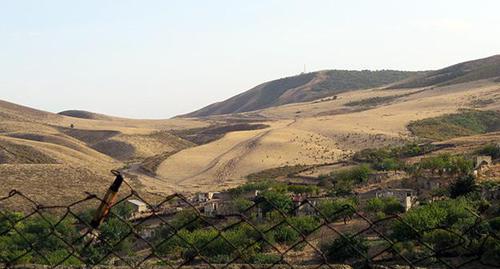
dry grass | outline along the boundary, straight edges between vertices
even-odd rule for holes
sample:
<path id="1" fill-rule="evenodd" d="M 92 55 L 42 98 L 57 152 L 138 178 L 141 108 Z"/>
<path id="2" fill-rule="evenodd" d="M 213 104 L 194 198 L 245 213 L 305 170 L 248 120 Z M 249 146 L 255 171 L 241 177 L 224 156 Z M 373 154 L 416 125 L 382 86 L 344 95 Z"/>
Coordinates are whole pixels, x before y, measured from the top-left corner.
<path id="1" fill-rule="evenodd" d="M 500 98 L 500 85 L 488 80 L 429 89 L 384 90 L 376 89 L 347 92 L 321 102 L 308 102 L 271 108 L 255 112 L 204 119 L 132 120 L 111 117 L 107 119 L 82 119 L 53 114 L 0 101 L 0 141 L 5 141 L 0 145 L 20 151 L 14 157 L 1 154 L 5 164 L 0 164 L 0 169 L 3 181 L 2 192 L 17 188 L 43 198 L 50 198 L 62 201 L 86 191 L 103 191 L 112 178 L 107 170 L 129 166 L 125 170 L 139 187 L 153 193 L 190 192 L 226 189 L 244 183 L 247 175 L 278 167 L 331 163 L 344 159 L 357 150 L 401 143 L 408 139 L 413 139 L 406 127 L 409 122 L 455 112 L 480 101 L 484 110 L 500 109 L 499 102 L 481 102 L 483 100 Z M 241 120 L 249 124 L 256 123 L 268 125 L 263 129 L 226 132 L 221 138 L 206 144 L 197 146 L 173 134 L 182 130 L 192 130 L 209 126 L 215 122 L 236 123 Z M 360 111 L 344 105 L 372 97 L 403 96 L 385 104 Z M 23 156 L 37 156 L 31 165 Z M 148 174 L 139 169 L 141 161 Z M 74 123 L 75 129 L 67 128 Z"/>

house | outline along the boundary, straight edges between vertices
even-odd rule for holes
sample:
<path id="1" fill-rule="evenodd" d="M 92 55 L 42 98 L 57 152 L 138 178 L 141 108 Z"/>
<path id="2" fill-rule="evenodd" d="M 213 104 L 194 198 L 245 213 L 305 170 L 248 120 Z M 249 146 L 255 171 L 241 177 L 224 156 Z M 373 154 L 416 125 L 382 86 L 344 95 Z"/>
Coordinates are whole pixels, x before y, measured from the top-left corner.
<path id="1" fill-rule="evenodd" d="M 484 155 L 480 155 L 476 157 L 475 164 L 476 165 L 475 168 L 478 169 L 479 169 L 484 166 L 490 166 L 492 163 L 492 158 L 493 157 Z"/>
<path id="2" fill-rule="evenodd" d="M 417 203 L 417 193 L 415 190 L 411 189 L 384 189 L 380 190 L 377 190 L 375 196 L 378 198 L 388 198 L 392 197 L 396 198 L 405 209 L 405 211 L 407 211 Z"/>
<path id="3" fill-rule="evenodd" d="M 203 207 L 203 212 L 205 215 L 212 216 L 216 215 L 218 211 L 219 207 L 219 202 L 217 201 L 209 201 L 211 202 L 207 202 Z"/>
<path id="4" fill-rule="evenodd" d="M 451 181 L 452 181 L 450 177 L 445 175 L 440 176 L 438 175 L 429 175 L 425 176 L 420 176 L 415 179 L 416 186 L 412 186 L 420 189 L 429 190 L 433 190 L 435 189 L 448 187 Z"/>
<path id="5" fill-rule="evenodd" d="M 132 207 L 132 214 L 140 214 L 149 211 L 147 204 L 139 200 L 132 199 L 127 201 Z"/>

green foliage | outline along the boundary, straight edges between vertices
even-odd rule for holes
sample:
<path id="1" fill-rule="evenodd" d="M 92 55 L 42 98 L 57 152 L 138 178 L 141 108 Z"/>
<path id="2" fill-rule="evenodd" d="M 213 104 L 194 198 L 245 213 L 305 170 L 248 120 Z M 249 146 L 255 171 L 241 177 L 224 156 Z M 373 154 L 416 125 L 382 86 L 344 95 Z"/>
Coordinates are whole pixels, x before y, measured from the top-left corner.
<path id="1" fill-rule="evenodd" d="M 179 229 L 183 228 L 191 231 L 197 229 L 198 229 L 204 226 L 204 224 L 198 213 L 193 209 L 186 209 L 188 210 L 184 210 L 177 213 L 172 221 L 171 225 L 177 229 Z"/>
<path id="2" fill-rule="evenodd" d="M 488 132 L 500 131 L 500 112 L 494 111 L 466 110 L 456 114 L 449 114 L 433 118 L 430 118 L 412 122 L 408 125 L 408 129 L 416 136 L 435 140 L 443 140 L 456 137 L 487 133 Z"/>
<path id="3" fill-rule="evenodd" d="M 100 232 L 95 244 L 92 244 L 83 250 L 82 257 L 86 259 L 87 263 L 94 264 L 99 263 L 110 252 L 121 253 L 130 256 L 133 254 L 132 247 L 133 243 L 132 242 L 133 237 L 130 235 L 131 231 L 131 223 L 122 220 L 116 217 L 110 216 L 100 227 Z M 126 214 L 127 210 L 120 212 Z"/>
<path id="4" fill-rule="evenodd" d="M 294 244 L 298 241 L 302 234 L 306 236 L 315 230 L 319 225 L 319 220 L 311 216 L 299 216 L 287 218 L 287 223 L 284 223 L 276 227 L 273 231 L 274 240 L 279 243 L 290 245 Z"/>
<path id="5" fill-rule="evenodd" d="M 467 199 L 461 198 L 441 201 L 437 201 L 411 209 L 405 214 L 403 216 L 403 222 L 395 222 L 392 228 L 392 237 L 402 241 L 415 239 L 419 234 L 424 235 L 428 232 L 440 227 L 450 227 L 451 230 L 461 231 L 470 227 L 474 224 L 476 219 L 474 215 L 470 210 L 474 210 L 473 206 Z M 418 231 L 416 234 L 414 230 Z"/>
<path id="6" fill-rule="evenodd" d="M 356 202 L 352 199 L 338 199 L 334 200 L 326 200 L 319 202 L 318 209 L 322 216 L 325 216 L 329 222 L 333 222 L 342 219 L 350 219 L 355 212 L 356 208 Z"/>
<path id="7" fill-rule="evenodd" d="M 477 150 L 477 153 L 481 155 L 486 155 L 490 156 L 494 159 L 500 158 L 500 146 L 499 146 L 495 144 L 489 144 Z"/>
<path id="8" fill-rule="evenodd" d="M 217 263 L 221 262 L 224 263 L 229 261 L 239 254 L 238 249 L 243 255 L 243 259 L 249 261 L 255 255 L 256 251 L 260 249 L 260 243 L 253 244 L 260 236 L 253 228 L 245 224 L 223 232 L 219 236 L 219 232 L 213 228 L 206 228 L 189 231 L 184 229 L 180 231 L 175 235 L 171 237 L 159 234 L 155 236 L 155 241 L 160 242 L 157 248 L 158 254 L 172 258 L 192 259 L 197 254 L 193 247 L 200 249 L 200 254 L 212 262 Z"/>
<path id="9" fill-rule="evenodd" d="M 391 171 L 391 170 L 395 171 L 399 170 L 404 167 L 404 163 L 397 159 L 393 158 L 385 158 L 380 161 L 374 162 L 373 164 L 373 168 L 380 171 Z"/>
<path id="10" fill-rule="evenodd" d="M 329 93 L 327 96 L 347 90 L 370 88 L 381 86 L 407 78 L 412 75 L 417 74 L 414 72 L 410 72 L 387 70 L 373 71 L 365 70 L 359 71 L 337 70 L 326 71 L 327 79 L 315 85 L 312 90 L 316 92 L 322 92 Z"/>
<path id="11" fill-rule="evenodd" d="M 488 221 L 490 227 L 492 231 L 498 234 L 500 234 L 500 216 L 498 216 Z"/>
<path id="12" fill-rule="evenodd" d="M 452 183 L 449 188 L 449 193 L 451 198 L 456 198 L 460 196 L 464 196 L 470 193 L 474 192 L 478 190 L 478 185 L 476 184 L 474 176 L 470 175 L 466 175 L 461 177 Z"/>
<path id="13" fill-rule="evenodd" d="M 296 194 L 316 194 L 319 192 L 319 188 L 317 186 L 305 185 L 289 185 L 285 188 L 290 192 L 292 192 Z"/>
<path id="14" fill-rule="evenodd" d="M 329 262 L 337 263 L 341 263 L 349 260 L 362 258 L 367 255 L 368 245 L 365 239 L 361 237 L 355 237 L 348 233 L 345 233 L 346 238 L 342 237 L 338 238 L 331 242 L 323 243 L 320 247 L 325 254 Z"/>
<path id="15" fill-rule="evenodd" d="M 233 206 L 237 212 L 242 213 L 249 208 L 254 204 L 253 202 L 247 199 L 241 198 L 237 198 L 232 201 Z"/>
<path id="16" fill-rule="evenodd" d="M 293 207 L 293 203 L 291 198 L 285 191 L 273 190 L 275 189 L 271 190 L 263 191 L 259 199 L 263 199 L 261 204 L 263 213 L 266 214 L 269 212 L 276 210 L 280 210 L 288 214 Z"/>
<path id="17" fill-rule="evenodd" d="M 281 256 L 276 254 L 270 254 L 260 253 L 256 253 L 252 258 L 252 262 L 255 264 L 273 264 L 277 263 L 281 260 Z"/>
<path id="18" fill-rule="evenodd" d="M 379 163 L 386 159 L 393 159 L 398 160 L 402 158 L 418 156 L 426 153 L 434 149 L 436 145 L 430 144 L 426 144 L 420 145 L 416 143 L 408 143 L 401 146 L 395 146 L 379 148 L 372 148 L 364 149 L 354 154 L 353 159 L 362 162 L 375 163 Z"/>
<path id="19" fill-rule="evenodd" d="M 373 172 L 368 165 L 364 164 L 358 166 L 333 172 L 327 176 L 322 176 L 320 180 L 325 181 L 329 181 L 333 187 L 330 192 L 330 195 L 335 196 L 343 196 L 352 194 L 352 190 L 355 184 L 359 184 L 367 181 L 369 174 Z"/>
<path id="20" fill-rule="evenodd" d="M 439 154 L 441 155 L 429 157 L 421 159 L 419 163 L 415 164 L 417 170 L 423 169 L 432 171 L 433 173 L 437 171 L 440 174 L 447 173 L 455 175 L 467 175 L 471 173 L 474 167 L 472 160 L 461 155 Z"/>
<path id="21" fill-rule="evenodd" d="M 37 252 L 33 252 L 23 257 L 23 259 L 16 261 L 22 263 L 55 264 L 62 262 L 70 253 L 66 249 L 68 248 L 64 242 L 58 238 L 58 236 L 64 238 L 69 241 L 76 240 L 78 234 L 74 226 L 69 220 L 58 221 L 57 217 L 47 214 L 40 216 L 31 217 L 23 222 L 14 224 L 15 222 L 23 217 L 21 213 L 2 212 L 0 219 L 0 229 L 2 229 L 0 240 L 0 256 L 5 260 L 13 260 L 24 253 L 31 245 L 34 246 Z M 72 256 L 64 261 L 63 265 L 75 265 L 80 264 L 80 260 Z M 19 233 L 11 229 L 15 228 Z"/>
<path id="22" fill-rule="evenodd" d="M 368 165 L 364 164 L 348 169 L 342 169 L 342 170 L 331 173 L 330 175 L 335 185 L 335 182 L 350 182 L 358 184 L 367 181 L 369 175 L 372 171 Z"/>
<path id="23" fill-rule="evenodd" d="M 274 168 L 267 169 L 256 173 L 253 173 L 247 176 L 248 179 L 254 181 L 258 181 L 275 179 L 279 177 L 286 176 L 288 176 L 292 174 L 297 173 L 303 170 L 309 166 L 305 165 L 298 165 L 288 166 L 289 165 L 285 166 Z"/>
<path id="24" fill-rule="evenodd" d="M 368 200 L 365 206 L 365 211 L 370 214 L 378 216 L 384 216 L 380 214 L 377 213 L 382 213 L 384 214 L 391 215 L 399 213 L 403 213 L 405 210 L 404 208 L 396 198 L 392 197 L 389 197 L 385 198 L 375 198 Z"/>

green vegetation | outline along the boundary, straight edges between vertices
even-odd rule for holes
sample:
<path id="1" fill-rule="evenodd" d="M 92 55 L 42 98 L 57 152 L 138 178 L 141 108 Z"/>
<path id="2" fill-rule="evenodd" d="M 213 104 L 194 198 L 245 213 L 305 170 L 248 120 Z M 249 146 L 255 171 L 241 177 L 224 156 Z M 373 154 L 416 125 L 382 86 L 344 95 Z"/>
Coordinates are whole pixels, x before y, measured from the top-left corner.
<path id="1" fill-rule="evenodd" d="M 316 186 L 292 185 L 288 185 L 287 183 L 270 180 L 257 180 L 259 181 L 248 182 L 242 185 L 232 189 L 228 191 L 235 197 L 241 196 L 241 195 L 249 192 L 258 191 L 263 191 L 271 189 L 280 191 L 285 192 L 290 192 L 300 194 L 298 193 L 315 194 L 319 193 L 319 188 Z"/>
<path id="2" fill-rule="evenodd" d="M 500 158 L 500 146 L 497 144 L 490 144 L 483 147 L 476 151 L 477 154 L 482 155 L 486 155 L 490 156 L 494 159 Z"/>
<path id="3" fill-rule="evenodd" d="M 311 167 L 307 165 L 296 165 L 292 166 L 286 166 L 274 168 L 267 169 L 256 173 L 253 173 L 247 176 L 247 179 L 254 181 L 258 181 L 265 180 L 275 179 L 279 177 L 288 176 L 295 174 L 309 167 Z"/>
<path id="4" fill-rule="evenodd" d="M 458 257 L 466 253 L 484 250 L 483 261 L 493 264 L 498 264 L 500 244 L 499 240 L 491 240 L 487 234 L 487 230 L 493 230 L 495 226 L 495 220 L 492 225 L 487 223 L 481 226 L 477 226 L 477 216 L 480 212 L 478 208 L 479 203 L 462 197 L 463 198 L 438 201 L 418 207 L 410 209 L 403 217 L 403 221 L 394 223 L 391 228 L 392 232 L 391 237 L 401 242 L 396 244 L 395 248 L 400 252 L 411 257 L 421 257 L 428 254 L 428 250 L 421 243 L 429 244 L 436 252 L 437 257 L 444 257 L 451 256 Z M 482 248 L 487 245 L 489 248 Z M 467 241 L 467 245 L 463 244 Z"/>
<path id="5" fill-rule="evenodd" d="M 355 153 L 353 157 L 354 160 L 361 162 L 371 163 L 373 168 L 373 169 L 381 171 L 397 170 L 404 169 L 405 165 L 401 158 L 412 157 L 421 155 L 431 151 L 436 147 L 431 144 L 425 144 L 421 145 L 414 143 L 409 143 L 402 146 L 397 146 L 378 148 L 365 149 Z"/>
<path id="6" fill-rule="evenodd" d="M 444 174 L 457 175 L 467 175 L 472 172 L 474 167 L 473 160 L 461 155 L 441 154 L 436 156 L 428 157 L 421 159 L 419 163 L 414 164 L 413 169 L 414 171 L 418 172 L 422 170 L 429 170 L 432 174 L 437 173 L 440 175 Z"/>
<path id="7" fill-rule="evenodd" d="M 317 84 L 313 87 L 313 91 L 327 91 L 337 93 L 347 90 L 358 89 L 367 89 L 382 86 L 405 79 L 418 73 L 419 72 L 411 72 L 387 70 L 373 71 L 365 70 L 359 71 L 337 70 L 326 71 L 328 78 L 325 80 Z"/>
<path id="8" fill-rule="evenodd" d="M 67 216 L 63 220 L 59 221 L 60 216 L 47 213 L 30 217 L 23 221 L 18 221 L 26 217 L 22 213 L 0 212 L 0 257 L 5 260 L 14 260 L 18 257 L 23 256 L 17 263 L 49 264 L 54 265 L 63 262 L 63 265 L 78 265 L 82 263 L 78 258 L 70 253 L 68 246 L 61 238 L 68 242 L 73 242 L 74 247 L 79 248 L 87 243 L 86 238 L 81 238 L 76 225 L 77 219 Z M 85 263 L 92 264 L 105 263 L 107 254 L 111 251 L 128 256 L 133 256 L 132 247 L 132 239 L 130 235 L 130 223 L 119 218 L 126 218 L 131 211 L 129 207 L 120 204 L 113 209 L 113 213 L 100 227 L 100 231 L 96 240 L 80 253 L 81 258 L 85 260 Z M 89 223 L 93 213 L 88 211 L 79 216 L 85 222 Z M 32 246 L 37 250 L 31 252 L 27 255 L 21 256 Z"/>
<path id="9" fill-rule="evenodd" d="M 350 199 L 337 199 L 333 200 L 326 200 L 319 202 L 318 209 L 322 216 L 327 218 L 328 221 L 331 222 L 337 221 L 341 219 L 344 220 L 344 223 L 351 219 L 357 207 L 357 201 Z"/>
<path id="10" fill-rule="evenodd" d="M 416 91 L 418 92 L 414 92 L 403 94 L 397 95 L 381 96 L 377 96 L 350 102 L 345 103 L 345 106 L 355 106 L 370 107 L 374 107 L 380 105 L 389 103 L 400 98 L 409 96 L 416 93 L 420 92 L 422 91 Z"/>
<path id="11" fill-rule="evenodd" d="M 482 134 L 489 132 L 500 131 L 500 112 L 489 111 L 465 110 L 455 114 L 449 114 L 433 118 L 430 118 L 412 122 L 408 125 L 408 129 L 415 135 L 422 138 L 437 140 L 443 140 L 463 136 Z"/>
<path id="12" fill-rule="evenodd" d="M 354 185 L 363 183 L 367 181 L 369 175 L 373 172 L 371 168 L 367 164 L 363 164 L 354 167 L 335 171 L 327 175 L 320 175 L 318 179 L 322 181 L 322 185 L 331 188 L 330 194 L 336 196 L 343 196 L 352 194 L 352 190 Z"/>
<path id="13" fill-rule="evenodd" d="M 386 85 L 409 77 L 419 73 L 417 72 L 411 72 L 387 70 L 371 71 L 366 70 L 360 71 L 336 70 L 325 71 L 302 74 L 297 76 L 283 78 L 261 84 L 245 92 L 221 102 L 213 104 L 186 115 L 194 117 L 236 113 L 252 111 L 285 104 L 311 101 L 330 96 L 347 91 L 351 90 L 372 88 Z M 295 89 L 293 93 L 290 92 Z"/>
<path id="14" fill-rule="evenodd" d="M 379 217 L 377 218 L 381 218 L 387 215 L 391 215 L 405 212 L 404 208 L 397 199 L 393 197 L 387 198 L 373 198 L 367 201 L 365 206 L 365 210 L 369 215 L 373 215 Z"/>
<path id="15" fill-rule="evenodd" d="M 390 88 L 415 88 L 419 87 L 452 85 L 453 84 L 469 82 L 478 80 L 498 77 L 500 74 L 500 56 L 496 55 L 491 57 L 461 63 L 441 69 L 436 71 L 428 72 L 397 84 L 391 86 Z"/>
<path id="16" fill-rule="evenodd" d="M 458 197 L 467 195 L 474 192 L 478 190 L 478 185 L 476 184 L 474 176 L 470 175 L 466 175 L 459 178 L 451 184 L 449 190 L 449 194 L 451 198 L 456 198 Z"/>
<path id="17" fill-rule="evenodd" d="M 362 258 L 367 255 L 369 247 L 366 240 L 359 236 L 356 237 L 351 234 L 346 234 L 345 237 L 341 237 L 330 242 L 323 243 L 320 247 L 325 254 L 329 262 L 336 263 L 341 263 L 346 261 L 350 259 L 355 259 Z"/>

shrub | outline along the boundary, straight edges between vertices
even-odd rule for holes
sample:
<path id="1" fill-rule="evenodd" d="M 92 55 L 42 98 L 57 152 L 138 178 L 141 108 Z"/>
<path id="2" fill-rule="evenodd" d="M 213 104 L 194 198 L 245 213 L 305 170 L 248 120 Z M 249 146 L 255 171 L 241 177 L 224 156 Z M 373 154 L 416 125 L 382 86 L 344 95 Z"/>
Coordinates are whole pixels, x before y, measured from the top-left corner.
<path id="1" fill-rule="evenodd" d="M 460 199 L 454 199 L 439 201 L 437 201 L 411 209 L 402 216 L 404 222 L 395 222 L 392 227 L 392 237 L 400 241 L 415 239 L 419 234 L 424 234 L 429 231 L 444 226 L 456 231 L 465 230 L 475 224 L 476 217 L 470 210 L 474 210 L 473 206 L 469 201 L 464 198 Z"/>
<path id="2" fill-rule="evenodd" d="M 367 255 L 368 245 L 365 239 L 358 237 L 354 237 L 350 234 L 345 234 L 346 238 L 342 237 L 334 240 L 335 241 L 325 243 L 321 245 L 321 249 L 325 254 L 329 262 L 345 262 L 346 260 L 357 259 Z"/>
<path id="3" fill-rule="evenodd" d="M 470 193 L 477 191 L 478 187 L 478 185 L 476 184 L 474 176 L 470 175 L 465 176 L 461 177 L 452 183 L 449 188 L 450 197 L 452 198 L 456 198 L 460 196 L 464 196 Z"/>
<path id="4" fill-rule="evenodd" d="M 408 129 L 415 135 L 419 137 L 437 140 L 443 140 L 463 136 L 486 133 L 500 130 L 500 112 L 494 111 L 464 110 L 459 113 L 444 115 L 442 116 L 415 121 L 408 125 Z"/>
<path id="5" fill-rule="evenodd" d="M 364 164 L 348 169 L 347 169 L 332 173 L 333 180 L 337 182 L 340 181 L 344 181 L 357 183 L 361 183 L 365 182 L 368 178 L 369 175 L 372 171 L 369 167 L 368 165 Z"/>
<path id="6" fill-rule="evenodd" d="M 277 263 L 281 260 L 281 256 L 277 255 L 278 254 L 274 254 L 256 253 L 258 254 L 254 255 L 252 259 L 253 263 L 258 264 L 273 264 Z"/>
<path id="7" fill-rule="evenodd" d="M 327 217 L 329 222 L 333 222 L 342 219 L 343 219 L 346 223 L 347 219 L 351 219 L 356 209 L 356 204 L 354 200 L 350 199 L 339 199 L 335 200 L 329 200 L 321 201 L 318 206 L 318 209 L 321 214 Z"/>
<path id="8" fill-rule="evenodd" d="M 477 151 L 478 154 L 483 155 L 488 155 L 492 157 L 494 159 L 500 158 L 500 146 L 499 146 L 495 144 L 489 144 L 478 150 Z"/>
<path id="9" fill-rule="evenodd" d="M 268 190 L 263 192 L 260 198 L 261 199 L 260 203 L 261 203 L 263 213 L 265 214 L 278 209 L 286 213 L 288 213 L 293 207 L 293 203 L 290 196 L 286 192 L 274 190 Z"/>

